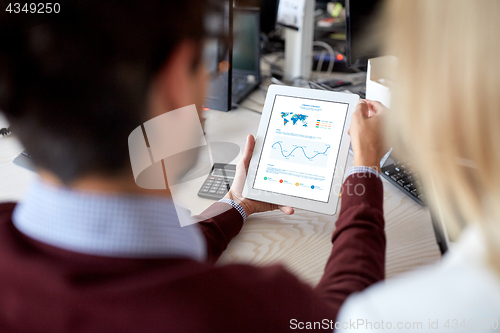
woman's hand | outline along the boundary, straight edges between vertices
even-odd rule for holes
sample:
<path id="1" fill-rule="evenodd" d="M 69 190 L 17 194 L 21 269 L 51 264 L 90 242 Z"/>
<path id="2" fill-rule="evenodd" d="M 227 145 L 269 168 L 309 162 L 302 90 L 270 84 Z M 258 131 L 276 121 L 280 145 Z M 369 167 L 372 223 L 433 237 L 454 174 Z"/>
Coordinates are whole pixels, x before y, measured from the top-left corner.
<path id="1" fill-rule="evenodd" d="M 352 117 L 350 128 L 348 132 L 351 137 L 351 143 L 354 154 L 353 166 L 364 166 L 371 167 L 380 172 L 380 161 L 387 151 L 384 148 L 381 126 L 381 117 L 386 108 L 379 102 L 367 100 L 360 100 Z"/>
<path id="2" fill-rule="evenodd" d="M 242 196 L 242 192 L 248 170 L 249 165 L 253 152 L 255 144 L 255 140 L 252 135 L 248 135 L 242 158 L 236 166 L 236 174 L 230 190 L 224 198 L 234 200 L 242 206 L 246 213 L 247 217 L 253 213 L 269 211 L 279 209 L 286 214 L 290 215 L 294 213 L 294 209 L 291 207 L 279 206 L 274 204 L 266 203 L 245 198 Z"/>

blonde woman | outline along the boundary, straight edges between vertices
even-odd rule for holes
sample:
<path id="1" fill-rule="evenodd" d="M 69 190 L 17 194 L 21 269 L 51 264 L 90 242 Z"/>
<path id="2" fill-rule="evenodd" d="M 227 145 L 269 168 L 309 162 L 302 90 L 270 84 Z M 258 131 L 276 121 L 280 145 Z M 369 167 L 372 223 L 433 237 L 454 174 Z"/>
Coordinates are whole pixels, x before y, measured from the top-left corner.
<path id="1" fill-rule="evenodd" d="M 385 127 L 388 143 L 394 147 L 400 156 L 410 158 L 424 181 L 431 208 L 443 217 L 450 233 L 459 239 L 439 264 L 374 286 L 361 293 L 351 296 L 342 307 L 338 319 L 339 330 L 366 331 L 493 331 L 500 332 L 500 62 L 500 0 L 392 0 L 387 2 L 382 21 L 385 25 L 386 53 L 398 57 L 398 88 L 395 92 L 391 110 L 386 110 Z"/>

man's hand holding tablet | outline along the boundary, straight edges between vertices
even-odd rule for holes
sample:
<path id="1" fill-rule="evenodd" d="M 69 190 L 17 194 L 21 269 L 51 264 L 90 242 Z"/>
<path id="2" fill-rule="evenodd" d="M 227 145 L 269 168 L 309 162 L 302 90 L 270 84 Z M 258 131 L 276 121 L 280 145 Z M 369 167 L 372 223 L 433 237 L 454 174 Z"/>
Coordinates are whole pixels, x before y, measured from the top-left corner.
<path id="1" fill-rule="evenodd" d="M 291 207 L 283 206 L 249 199 L 242 197 L 242 192 L 247 174 L 249 165 L 255 146 L 255 140 L 253 135 L 248 135 L 242 158 L 238 163 L 236 167 L 236 172 L 234 180 L 230 190 L 224 198 L 233 200 L 240 204 L 245 211 L 246 215 L 248 216 L 254 213 L 269 211 L 279 209 L 286 214 L 290 215 L 294 213 L 294 209 Z"/>
<path id="2" fill-rule="evenodd" d="M 380 127 L 381 117 L 385 109 L 383 105 L 377 102 L 366 100 L 359 100 L 353 114 L 350 127 L 347 131 L 351 138 L 351 142 L 354 152 L 354 166 L 367 166 L 379 170 L 378 164 L 385 152 L 382 142 Z M 248 135 L 242 158 L 239 162 L 237 166 L 236 176 L 230 191 L 225 198 L 234 200 L 242 206 L 248 216 L 254 213 L 275 210 L 279 209 L 286 214 L 290 215 L 294 213 L 294 209 L 289 206 L 284 206 L 250 199 L 243 197 L 242 192 L 247 175 L 249 166 L 255 147 L 255 140 L 252 135 Z M 321 123 L 320 126 L 315 128 L 321 128 Z"/>

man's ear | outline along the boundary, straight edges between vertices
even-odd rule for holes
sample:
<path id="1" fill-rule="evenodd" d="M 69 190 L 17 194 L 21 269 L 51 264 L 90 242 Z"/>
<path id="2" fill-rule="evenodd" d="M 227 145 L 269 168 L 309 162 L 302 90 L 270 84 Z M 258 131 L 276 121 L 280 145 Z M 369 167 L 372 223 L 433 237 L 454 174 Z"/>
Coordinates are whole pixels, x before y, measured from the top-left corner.
<path id="1" fill-rule="evenodd" d="M 193 67 L 199 51 L 194 41 L 183 41 L 177 45 L 167 61 L 161 68 L 152 84 L 150 94 L 150 119 L 164 113 L 170 111 L 196 103 L 192 82 L 193 78 Z"/>

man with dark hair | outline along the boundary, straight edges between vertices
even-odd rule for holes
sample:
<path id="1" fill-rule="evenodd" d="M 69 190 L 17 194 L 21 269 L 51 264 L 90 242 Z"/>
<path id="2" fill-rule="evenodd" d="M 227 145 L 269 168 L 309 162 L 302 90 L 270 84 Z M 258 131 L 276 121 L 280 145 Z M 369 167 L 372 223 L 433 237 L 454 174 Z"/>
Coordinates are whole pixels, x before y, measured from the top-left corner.
<path id="1" fill-rule="evenodd" d="M 117 170 L 129 173 L 130 165 L 126 138 L 134 128 L 148 119 L 148 115 L 144 110 L 148 101 L 149 85 L 181 42 L 186 41 L 181 49 L 185 54 L 189 53 L 188 61 L 193 77 L 201 75 L 201 47 L 204 36 L 203 22 L 204 0 L 184 0 L 177 2 L 155 1 L 129 2 L 113 1 L 65 1 L 59 14 L 17 21 L 15 17 L 0 29 L 2 50 L 0 64 L 2 69 L 1 100 L 2 106 L 19 136 L 39 167 L 53 171 L 63 182 L 70 182 L 94 172 L 116 174 Z M 199 86 L 192 89 L 197 95 L 191 100 L 201 106 L 204 92 L 203 79 L 191 81 Z M 180 82 L 175 86 L 184 88 Z"/>
<path id="2" fill-rule="evenodd" d="M 376 169 L 366 168 L 353 169 L 346 181 L 367 187 L 362 197 L 346 192 L 333 238 L 335 245 L 320 283 L 313 289 L 302 283 L 280 266 L 258 268 L 247 265 L 212 266 L 251 213 L 279 209 L 288 215 L 294 210 L 242 198 L 243 181 L 235 181 L 226 198 L 213 205 L 198 217 L 200 223 L 181 228 L 169 191 L 143 190 L 136 185 L 130 167 L 127 138 L 131 131 L 148 119 L 193 104 L 201 111 L 208 78 L 200 55 L 204 39 L 203 17 L 207 6 L 203 0 L 162 1 L 146 0 L 139 2 L 111 0 L 107 1 L 69 1 L 61 3 L 61 13 L 37 17 L 3 15 L 0 24 L 0 108 L 10 121 L 13 130 L 33 157 L 39 177 L 21 203 L 0 204 L 0 332 L 278 332 L 296 328 L 332 329 L 338 309 L 347 296 L 383 278 L 385 245 L 381 182 Z M 379 145 L 377 104 L 361 103 L 353 118 L 351 133 L 356 165 L 375 165 L 384 152 Z M 237 178 L 244 180 L 254 145 L 254 138 L 249 135 L 242 159 L 238 165 Z M 377 114 L 368 119 L 368 109 Z"/>

